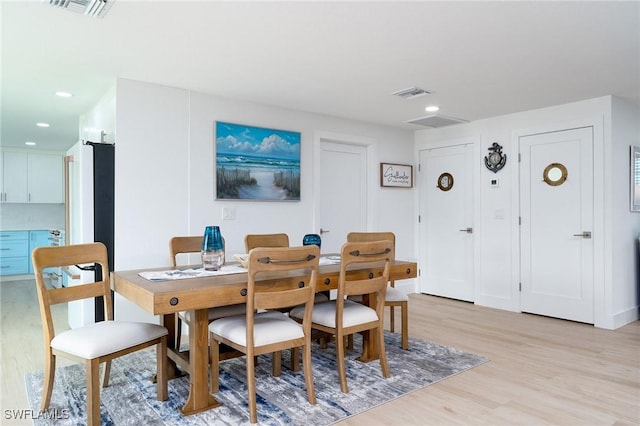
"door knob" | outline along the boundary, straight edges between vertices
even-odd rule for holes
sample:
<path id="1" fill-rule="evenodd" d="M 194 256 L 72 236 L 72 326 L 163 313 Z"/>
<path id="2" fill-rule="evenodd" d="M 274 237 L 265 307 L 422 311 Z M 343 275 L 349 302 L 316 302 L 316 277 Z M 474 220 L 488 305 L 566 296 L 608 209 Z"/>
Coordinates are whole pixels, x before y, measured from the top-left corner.
<path id="1" fill-rule="evenodd" d="M 459 231 L 461 232 L 465 232 L 469 234 L 473 233 L 473 228 L 469 227 L 468 227 L 464 229 L 460 229 Z"/>
<path id="2" fill-rule="evenodd" d="M 591 232 L 587 231 L 585 231 L 579 234 L 573 234 L 573 236 L 582 237 L 585 239 L 591 239 L 592 237 L 592 236 Z"/>
<path id="3" fill-rule="evenodd" d="M 326 230 L 322 228 L 320 228 L 320 232 L 321 236 L 322 234 L 330 232 L 329 230 Z"/>

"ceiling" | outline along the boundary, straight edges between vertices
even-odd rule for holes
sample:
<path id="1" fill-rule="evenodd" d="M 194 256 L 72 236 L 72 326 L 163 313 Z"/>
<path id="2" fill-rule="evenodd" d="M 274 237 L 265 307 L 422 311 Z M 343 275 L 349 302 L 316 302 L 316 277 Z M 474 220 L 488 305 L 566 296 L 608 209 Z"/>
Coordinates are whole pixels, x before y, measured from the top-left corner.
<path id="1" fill-rule="evenodd" d="M 25 140 L 38 143 L 33 149 L 62 150 L 78 141 L 78 116 L 87 112 L 119 77 L 192 90 L 213 95 L 414 130 L 426 128 L 405 122 L 428 115 L 424 106 L 438 104 L 441 114 L 470 121 L 612 94 L 640 105 L 640 2 L 607 1 L 515 2 L 405 2 L 391 1 L 319 2 L 141 1 L 115 0 L 105 17 L 95 18 L 50 6 L 47 1 L 0 1 L 2 27 L 1 146 L 25 148 Z M 414 85 L 433 93 L 407 101 L 391 94 Z M 73 93 L 73 98 L 61 99 L 53 94 L 60 89 Z M 51 123 L 47 129 L 35 127 L 36 122 Z"/>

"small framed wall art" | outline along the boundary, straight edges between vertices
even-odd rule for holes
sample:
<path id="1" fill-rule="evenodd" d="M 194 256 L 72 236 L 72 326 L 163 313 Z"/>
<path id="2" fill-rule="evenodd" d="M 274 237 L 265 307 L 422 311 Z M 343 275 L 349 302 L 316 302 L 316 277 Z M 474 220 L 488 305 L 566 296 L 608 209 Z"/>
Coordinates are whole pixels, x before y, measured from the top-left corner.
<path id="1" fill-rule="evenodd" d="M 413 166 L 411 165 L 388 163 L 380 163 L 380 187 L 389 187 L 412 188 L 413 184 Z"/>

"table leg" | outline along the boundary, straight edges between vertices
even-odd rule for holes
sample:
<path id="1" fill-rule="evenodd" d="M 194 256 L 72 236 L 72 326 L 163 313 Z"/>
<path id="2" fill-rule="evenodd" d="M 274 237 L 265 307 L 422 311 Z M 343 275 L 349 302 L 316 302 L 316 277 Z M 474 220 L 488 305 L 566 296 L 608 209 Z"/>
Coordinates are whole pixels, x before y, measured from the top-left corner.
<path id="1" fill-rule="evenodd" d="M 356 359 L 366 363 L 379 359 L 379 354 L 377 350 L 376 340 L 376 333 L 372 333 L 371 330 L 366 330 L 362 332 L 363 340 L 363 350 L 361 356 Z M 375 309 L 376 299 L 376 295 L 374 293 L 367 295 L 363 295 L 363 303 Z"/>
<path id="2" fill-rule="evenodd" d="M 164 326 L 168 330 L 167 343 L 168 351 L 176 351 L 175 344 L 175 314 L 167 314 L 160 317 L 160 324 Z M 168 358 L 167 367 L 167 375 L 168 379 L 173 379 L 184 375 L 177 367 L 176 363 L 170 358 Z"/>
<path id="3" fill-rule="evenodd" d="M 190 372 L 190 391 L 186 404 L 180 411 L 185 415 L 190 415 L 220 406 L 219 402 L 209 394 L 208 387 L 208 309 L 201 309 L 191 312 L 191 322 L 189 332 L 189 336 L 190 350 L 189 354 Z"/>

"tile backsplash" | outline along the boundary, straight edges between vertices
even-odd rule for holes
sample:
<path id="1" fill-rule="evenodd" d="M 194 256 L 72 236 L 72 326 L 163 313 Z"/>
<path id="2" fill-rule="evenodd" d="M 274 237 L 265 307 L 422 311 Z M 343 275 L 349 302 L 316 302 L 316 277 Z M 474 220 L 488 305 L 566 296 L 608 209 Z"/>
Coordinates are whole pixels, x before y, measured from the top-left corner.
<path id="1" fill-rule="evenodd" d="M 0 230 L 26 230 L 49 229 L 64 229 L 64 204 L 22 204 L 4 203 L 0 205 Z"/>

